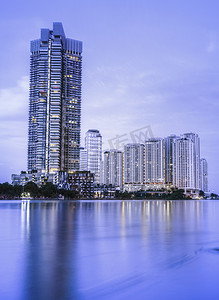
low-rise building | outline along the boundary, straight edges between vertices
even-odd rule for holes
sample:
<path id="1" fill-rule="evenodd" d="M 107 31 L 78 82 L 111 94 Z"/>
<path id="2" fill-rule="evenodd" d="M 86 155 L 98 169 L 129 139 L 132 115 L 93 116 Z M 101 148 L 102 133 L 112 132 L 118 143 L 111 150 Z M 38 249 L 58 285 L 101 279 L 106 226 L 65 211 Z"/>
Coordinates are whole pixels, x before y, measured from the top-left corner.
<path id="1" fill-rule="evenodd" d="M 94 198 L 102 199 L 103 198 L 109 199 L 113 199 L 115 198 L 115 194 L 117 189 L 116 187 L 110 184 L 111 185 L 106 185 L 102 184 L 104 185 L 96 185 L 94 188 Z"/>
<path id="2" fill-rule="evenodd" d="M 162 183 L 158 183 L 144 184 L 145 183 L 140 184 L 126 183 L 123 187 L 123 192 L 129 192 L 146 191 L 157 191 L 164 190 L 168 190 L 173 186 L 166 184 Z"/>
<path id="3" fill-rule="evenodd" d="M 89 171 L 76 171 L 72 173 L 69 173 L 68 176 L 68 180 L 67 178 L 69 188 L 70 190 L 74 190 L 78 192 L 79 193 L 79 197 L 84 198 L 93 198 L 94 194 L 94 174 Z"/>
<path id="4" fill-rule="evenodd" d="M 21 171 L 21 173 L 19 174 L 13 174 L 11 175 L 12 185 L 20 185 L 24 186 L 26 184 L 30 181 L 36 182 L 35 181 L 35 174 L 29 173 L 28 173 L 25 171 Z"/>

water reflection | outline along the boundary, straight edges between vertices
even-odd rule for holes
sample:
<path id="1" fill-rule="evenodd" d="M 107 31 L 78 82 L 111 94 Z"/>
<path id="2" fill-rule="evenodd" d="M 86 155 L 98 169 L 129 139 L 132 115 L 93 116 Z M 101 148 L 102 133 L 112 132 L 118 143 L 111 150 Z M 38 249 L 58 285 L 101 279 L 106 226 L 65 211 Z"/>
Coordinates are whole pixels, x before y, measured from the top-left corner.
<path id="1" fill-rule="evenodd" d="M 215 202 L 183 201 L 139 201 L 89 201 L 67 202 L 53 201 L 43 202 L 37 201 L 17 203 L 8 202 L 0 204 L 0 221 L 7 226 L 0 226 L 0 237 L 3 242 L 9 235 L 10 237 L 5 246 L 0 249 L 0 260 L 1 264 L 0 277 L 4 276 L 13 287 L 8 284 L 0 284 L 2 299 L 52 299 L 147 299 L 200 299 L 210 293 L 212 297 L 219 294 L 214 285 L 215 278 L 219 275 L 218 269 L 212 270 L 218 257 L 202 249 L 219 248 L 219 221 L 217 217 L 219 210 L 219 203 Z M 205 283 L 205 290 L 200 293 L 200 282 Z M 190 295 L 183 287 L 183 283 L 190 287 Z M 16 276 L 12 275 L 12 265 Z"/>
<path id="2" fill-rule="evenodd" d="M 75 290 L 76 292 L 74 270 L 71 266 L 71 261 L 75 259 L 76 235 L 74 234 L 76 225 L 75 216 L 75 206 L 70 203 L 63 204 L 58 202 L 36 203 L 22 203 L 21 208 L 22 219 L 21 226 L 21 230 L 25 245 L 26 255 L 24 263 L 25 275 L 23 288 L 25 299 L 73 299 L 76 297 Z"/>

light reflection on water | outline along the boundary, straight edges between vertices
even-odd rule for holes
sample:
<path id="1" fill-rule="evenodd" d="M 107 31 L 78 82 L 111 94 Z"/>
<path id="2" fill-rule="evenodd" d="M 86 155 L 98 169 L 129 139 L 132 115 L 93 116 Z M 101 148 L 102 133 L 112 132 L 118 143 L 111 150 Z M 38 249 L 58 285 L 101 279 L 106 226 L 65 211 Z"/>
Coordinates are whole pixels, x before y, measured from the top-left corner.
<path id="1" fill-rule="evenodd" d="M 39 201 L 24 202 L 14 201 L 0 201 L 0 239 L 1 243 L 0 252 L 0 299 L 12 300 L 49 299 L 144 299 L 219 299 L 218 279 L 219 275 L 219 212 L 219 201 L 135 201 L 83 201 L 73 202 L 49 201 L 45 202 Z"/>

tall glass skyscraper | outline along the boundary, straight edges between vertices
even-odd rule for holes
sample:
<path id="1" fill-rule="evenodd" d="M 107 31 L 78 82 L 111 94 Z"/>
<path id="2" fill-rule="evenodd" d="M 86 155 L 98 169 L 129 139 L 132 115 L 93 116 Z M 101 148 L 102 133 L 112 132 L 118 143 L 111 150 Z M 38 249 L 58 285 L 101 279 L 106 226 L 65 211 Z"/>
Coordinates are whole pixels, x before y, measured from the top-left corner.
<path id="1" fill-rule="evenodd" d="M 145 183 L 149 184 L 154 183 L 161 183 L 165 183 L 165 147 L 164 140 L 161 138 L 151 138 L 145 141 Z"/>
<path id="2" fill-rule="evenodd" d="M 196 189 L 199 189 L 200 187 L 200 139 L 198 135 L 199 134 L 193 133 L 185 133 L 183 136 L 192 140 L 194 144 L 194 185 Z"/>
<path id="3" fill-rule="evenodd" d="M 168 184 L 172 185 L 173 183 L 173 146 L 177 137 L 176 135 L 170 135 L 164 139 L 165 143 L 165 180 L 166 184 Z"/>
<path id="4" fill-rule="evenodd" d="M 102 136 L 99 131 L 95 129 L 91 129 L 86 132 L 85 137 L 85 148 L 87 152 L 87 170 L 94 174 L 94 183 L 96 184 L 100 184 L 101 182 L 101 172 L 102 152 Z"/>
<path id="5" fill-rule="evenodd" d="M 195 146 L 192 137 L 188 137 L 188 136 L 183 135 L 180 137 L 176 138 L 173 144 L 173 185 L 181 189 L 195 189 L 197 188 L 195 184 L 195 174 L 196 174 L 195 170 L 196 166 L 195 155 Z"/>
<path id="6" fill-rule="evenodd" d="M 123 182 L 123 152 L 119 150 L 113 149 L 112 149 L 104 152 L 104 184 L 108 185 L 112 184 L 114 186 L 122 188 Z"/>
<path id="7" fill-rule="evenodd" d="M 208 164 L 206 159 L 205 158 L 201 158 L 200 163 L 200 189 L 205 192 L 208 192 Z"/>
<path id="8" fill-rule="evenodd" d="M 47 29 L 41 29 L 41 38 L 31 42 L 30 71 L 29 115 L 28 150 L 28 171 L 37 171 L 52 174 L 61 171 L 72 172 L 79 169 L 79 157 L 81 117 L 81 92 L 82 70 L 82 42 L 67 38 L 66 37 L 61 23 L 56 23 L 53 23 L 53 30 Z"/>
<path id="9" fill-rule="evenodd" d="M 139 184 L 144 183 L 144 145 L 139 143 L 131 143 L 124 146 L 124 182 L 125 184 L 130 183 L 132 184 L 139 183 Z"/>

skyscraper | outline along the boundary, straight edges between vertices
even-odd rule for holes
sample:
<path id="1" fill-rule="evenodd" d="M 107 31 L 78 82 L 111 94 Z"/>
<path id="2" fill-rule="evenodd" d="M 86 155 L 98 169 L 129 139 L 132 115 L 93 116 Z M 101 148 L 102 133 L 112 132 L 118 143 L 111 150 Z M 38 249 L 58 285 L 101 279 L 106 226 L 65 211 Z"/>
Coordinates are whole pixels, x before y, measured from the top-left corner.
<path id="1" fill-rule="evenodd" d="M 111 184 L 114 186 L 120 187 L 121 188 L 123 184 L 123 152 L 115 149 L 110 149 L 112 150 L 105 151 L 104 154 L 104 184 L 108 185 Z"/>
<path id="2" fill-rule="evenodd" d="M 82 65 L 82 42 L 75 40 L 66 37 L 61 23 L 56 23 L 53 23 L 53 30 L 47 29 L 41 29 L 41 38 L 31 42 L 30 71 L 29 113 L 28 150 L 28 171 L 34 171 L 45 172 L 45 174 L 51 174 L 60 171 L 72 172 L 79 169 L 80 126 L 81 120 L 81 87 Z"/>
<path id="3" fill-rule="evenodd" d="M 168 184 L 172 185 L 173 183 L 173 145 L 175 141 L 176 137 L 177 139 L 176 135 L 170 135 L 164 139 L 165 143 L 165 180 L 166 184 Z"/>
<path id="4" fill-rule="evenodd" d="M 124 183 L 137 183 L 142 184 L 144 181 L 144 146 L 143 144 L 135 143 L 131 143 L 124 146 Z"/>
<path id="5" fill-rule="evenodd" d="M 100 130 L 92 129 L 86 132 L 85 137 L 85 148 L 87 152 L 87 170 L 93 173 L 94 175 L 94 183 L 96 184 L 100 184 L 101 160 L 102 162 L 102 137 L 99 131 Z"/>
<path id="6" fill-rule="evenodd" d="M 148 184 L 155 183 L 165 183 L 165 174 L 164 170 L 165 166 L 165 149 L 164 140 L 161 138 L 151 138 L 145 141 L 145 183 L 150 183 Z"/>
<path id="7" fill-rule="evenodd" d="M 176 139 L 173 145 L 173 185 L 176 187 L 184 189 L 195 189 L 195 148 L 194 143 L 192 137 L 185 137 L 184 135 Z"/>
<path id="8" fill-rule="evenodd" d="M 186 133 L 182 135 L 185 136 L 183 137 L 189 138 L 193 141 L 194 147 L 194 153 L 193 151 L 194 157 L 194 185 L 196 189 L 199 189 L 200 187 L 200 139 L 198 135 L 199 134 L 193 133 Z"/>
<path id="9" fill-rule="evenodd" d="M 202 158 L 201 157 L 200 170 L 200 189 L 204 192 L 208 192 L 208 164 L 206 159 Z"/>

